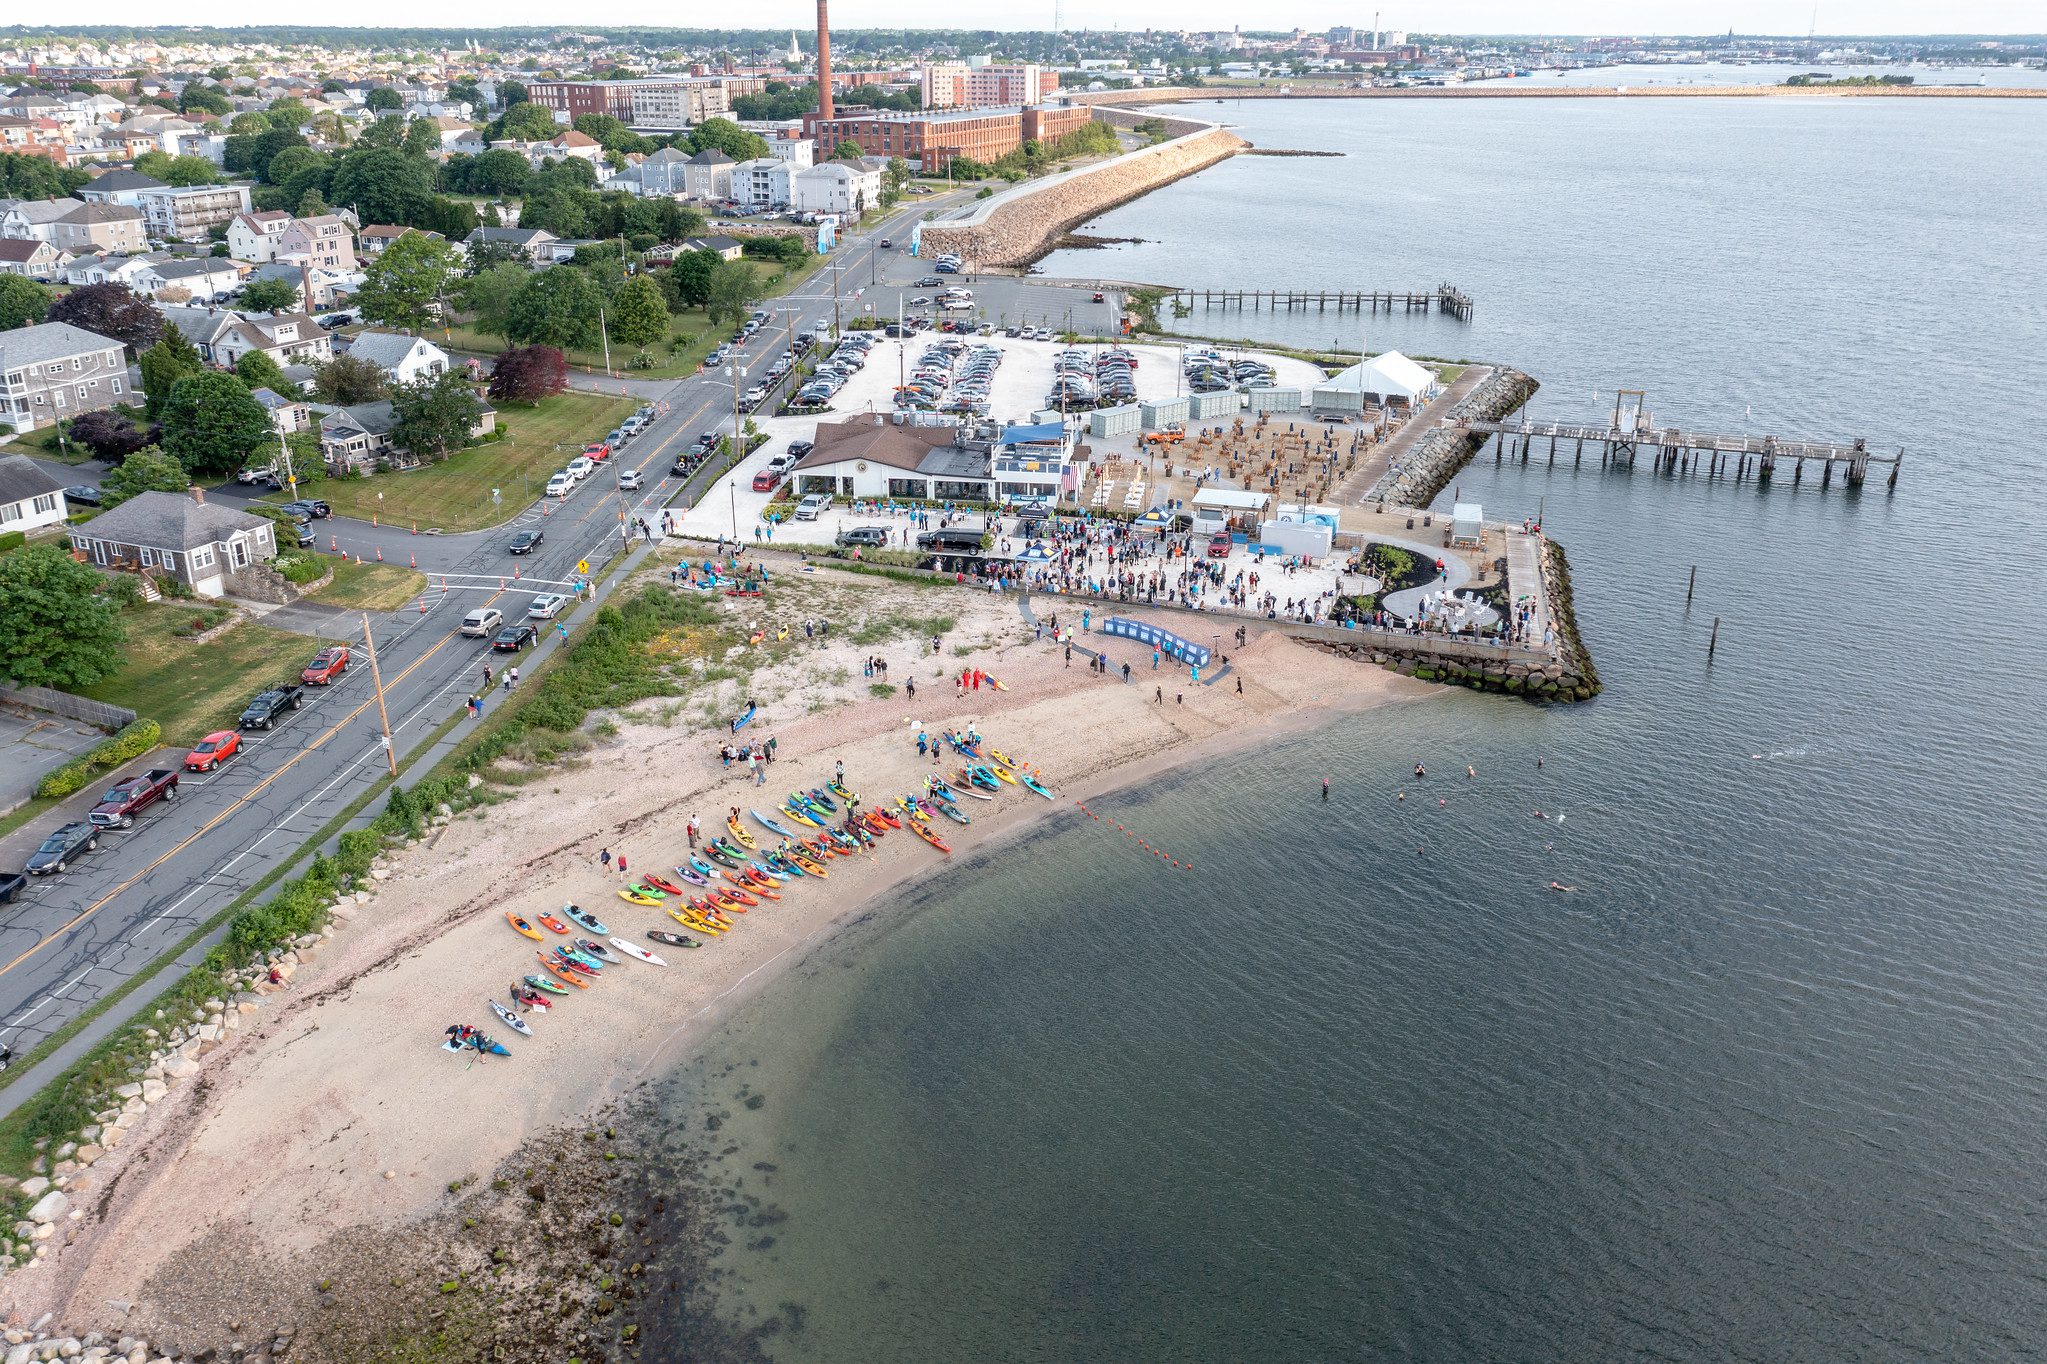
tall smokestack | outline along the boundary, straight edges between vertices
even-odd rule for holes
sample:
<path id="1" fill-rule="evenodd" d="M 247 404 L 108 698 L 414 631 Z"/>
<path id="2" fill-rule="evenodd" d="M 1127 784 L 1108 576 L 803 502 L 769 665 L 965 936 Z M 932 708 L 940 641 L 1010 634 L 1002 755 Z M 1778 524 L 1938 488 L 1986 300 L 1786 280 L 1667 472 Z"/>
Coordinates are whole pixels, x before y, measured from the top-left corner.
<path id="1" fill-rule="evenodd" d="M 828 21 L 827 0 L 817 0 L 817 59 L 819 96 L 818 119 L 829 120 L 834 116 L 833 108 Z"/>

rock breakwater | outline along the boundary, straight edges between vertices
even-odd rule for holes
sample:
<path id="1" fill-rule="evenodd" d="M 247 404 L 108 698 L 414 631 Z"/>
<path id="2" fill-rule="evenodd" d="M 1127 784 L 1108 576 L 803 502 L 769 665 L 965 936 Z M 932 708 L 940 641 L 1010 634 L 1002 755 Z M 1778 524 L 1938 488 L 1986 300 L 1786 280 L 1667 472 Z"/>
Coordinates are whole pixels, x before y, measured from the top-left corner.
<path id="1" fill-rule="evenodd" d="M 1481 448 L 1485 439 L 1446 424 L 1460 418 L 1494 422 L 1524 406 L 1540 385 L 1527 374 L 1501 365 L 1442 417 L 1445 424 L 1423 436 L 1396 468 L 1390 468 L 1366 495 L 1366 499 L 1399 506 L 1426 507 Z"/>

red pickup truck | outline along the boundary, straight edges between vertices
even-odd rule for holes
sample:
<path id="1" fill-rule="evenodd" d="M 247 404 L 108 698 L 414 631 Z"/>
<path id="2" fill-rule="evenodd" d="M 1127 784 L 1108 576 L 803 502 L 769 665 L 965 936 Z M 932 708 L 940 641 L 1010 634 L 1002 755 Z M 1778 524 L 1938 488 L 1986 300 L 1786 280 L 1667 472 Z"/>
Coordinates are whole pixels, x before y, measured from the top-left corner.
<path id="1" fill-rule="evenodd" d="M 180 773 L 175 769 L 153 769 L 141 775 L 123 780 L 107 790 L 99 803 L 89 814 L 91 824 L 98 827 L 129 828 L 138 812 L 159 800 L 176 800 Z"/>

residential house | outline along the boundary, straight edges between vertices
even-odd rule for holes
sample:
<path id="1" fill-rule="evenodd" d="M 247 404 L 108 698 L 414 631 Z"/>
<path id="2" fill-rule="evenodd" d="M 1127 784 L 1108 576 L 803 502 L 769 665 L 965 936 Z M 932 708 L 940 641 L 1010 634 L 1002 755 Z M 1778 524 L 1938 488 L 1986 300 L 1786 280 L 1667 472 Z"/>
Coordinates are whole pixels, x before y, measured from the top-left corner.
<path id="1" fill-rule="evenodd" d="M 742 242 L 723 234 L 688 238 L 683 245 L 685 250 L 696 251 L 709 251 L 719 256 L 722 260 L 733 261 L 740 259 L 743 253 Z"/>
<path id="2" fill-rule="evenodd" d="M 394 384 L 406 384 L 422 379 L 437 378 L 451 367 L 450 357 L 438 346 L 423 338 L 392 332 L 364 331 L 345 342 L 346 354 L 379 365 Z"/>
<path id="3" fill-rule="evenodd" d="M 792 176 L 797 173 L 790 164 L 774 157 L 765 157 L 738 163 L 732 169 L 731 196 L 737 203 L 750 208 L 779 208 L 792 204 Z"/>
<path id="4" fill-rule="evenodd" d="M 554 234 L 535 228 L 479 227 L 471 231 L 465 239 L 465 246 L 473 247 L 480 243 L 501 243 L 510 248 L 515 256 L 531 261 L 543 260 L 545 251 L 557 239 Z"/>
<path id="5" fill-rule="evenodd" d="M 806 212 L 838 214 L 857 217 L 878 203 L 881 190 L 881 162 L 876 158 L 863 158 L 857 163 L 837 159 L 797 172 L 793 177 L 793 205 Z"/>
<path id="6" fill-rule="evenodd" d="M 685 181 L 688 197 L 700 201 L 725 200 L 731 198 L 733 158 L 715 148 L 706 148 L 690 158 L 685 167 Z"/>
<path id="7" fill-rule="evenodd" d="M 26 455 L 0 453 L 0 534 L 32 533 L 44 527 L 63 524 L 67 516 L 67 507 L 60 483 Z"/>
<path id="8" fill-rule="evenodd" d="M 600 169 L 604 163 L 604 149 L 597 140 L 582 132 L 570 129 L 547 141 L 533 144 L 540 158 L 558 160 L 581 159 Z"/>
<path id="9" fill-rule="evenodd" d="M 233 261 L 223 258 L 201 257 L 155 261 L 130 285 L 136 292 L 150 298 L 171 294 L 170 302 L 203 303 L 216 302 L 239 288 L 242 281 L 241 272 Z M 182 289 L 183 298 L 174 296 Z"/>
<path id="10" fill-rule="evenodd" d="M 22 433 L 80 413 L 126 401 L 128 374 L 122 343 L 66 323 L 47 322 L 0 333 L 0 420 Z"/>
<path id="11" fill-rule="evenodd" d="M 224 309 L 158 306 L 167 321 L 179 329 L 208 363 L 231 369 L 243 355 L 261 350 L 282 367 L 321 364 L 334 356 L 331 337 L 312 316 L 302 313 L 245 313 Z"/>
<path id="12" fill-rule="evenodd" d="M 161 240 L 202 240 L 208 236 L 211 228 L 231 222 L 235 216 L 250 210 L 250 191 L 246 184 L 148 188 L 139 192 L 137 206 L 143 210 L 150 235 Z M 88 185 L 82 193 L 90 199 L 93 186 Z"/>
<path id="13" fill-rule="evenodd" d="M 0 274 L 13 274 L 46 281 L 55 278 L 72 256 L 68 251 L 61 252 L 48 241 L 28 239 L 0 239 Z"/>
<path id="14" fill-rule="evenodd" d="M 229 223 L 227 239 L 230 257 L 255 264 L 266 263 L 277 258 L 283 236 L 294 220 L 292 215 L 280 210 L 240 213 Z"/>
<path id="15" fill-rule="evenodd" d="M 73 211 L 83 206 L 83 201 L 72 198 L 39 200 L 0 200 L 0 239 L 33 239 L 55 243 L 57 223 Z"/>
<path id="16" fill-rule="evenodd" d="M 326 214 L 303 219 L 293 219 L 283 232 L 279 244 L 279 259 L 302 260 L 314 268 L 339 271 L 353 271 L 357 266 L 354 233 L 348 221 L 336 215 Z"/>
<path id="17" fill-rule="evenodd" d="M 111 569 L 154 573 L 176 578 L 201 596 L 220 597 L 232 586 L 235 575 L 276 557 L 277 543 L 273 521 L 221 504 L 203 502 L 203 494 L 195 487 L 190 495 L 155 491 L 142 492 L 71 531 L 73 548 L 94 564 Z"/>
<path id="18" fill-rule="evenodd" d="M 76 253 L 86 251 L 129 253 L 141 252 L 146 246 L 144 217 L 140 210 L 129 206 L 103 202 L 79 204 L 53 223 L 53 244 Z"/>
<path id="19" fill-rule="evenodd" d="M 407 233 L 421 231 L 408 226 L 373 225 L 362 228 L 358 236 L 358 247 L 360 255 L 373 260 L 400 237 Z M 439 238 L 440 234 L 430 232 L 429 236 Z"/>
<path id="20" fill-rule="evenodd" d="M 677 197 L 688 193 L 686 168 L 689 160 L 688 154 L 672 147 L 664 147 L 644 157 L 635 169 L 637 193 L 644 197 Z"/>
<path id="21" fill-rule="evenodd" d="M 330 308 L 360 288 L 363 274 L 354 269 L 343 271 L 309 267 L 283 259 L 256 267 L 244 281 L 244 285 L 260 281 L 275 280 L 287 283 L 294 291 L 294 309 L 301 311 Z"/>
<path id="22" fill-rule="evenodd" d="M 129 169 L 115 169 L 99 175 L 78 191 L 79 197 L 90 202 L 111 202 L 141 208 L 144 193 L 170 188 L 152 178 Z M 145 150 L 154 149 L 154 139 L 152 134 L 151 143 Z"/>
<path id="23" fill-rule="evenodd" d="M 74 287 L 107 282 L 122 283 L 134 291 L 140 278 L 156 262 L 150 257 L 139 255 L 103 255 L 95 253 L 80 256 L 65 267 L 63 278 L 65 283 Z"/>
<path id="24" fill-rule="evenodd" d="M 346 407 L 313 406 L 321 414 L 319 425 L 322 454 L 329 473 L 335 475 L 369 472 L 376 468 L 410 468 L 423 462 L 397 446 L 391 437 L 397 423 L 394 406 L 389 400 Z M 495 409 L 482 402 L 479 418 L 470 433 L 472 439 L 479 438 L 495 428 Z"/>
<path id="25" fill-rule="evenodd" d="M 270 412 L 273 424 L 281 435 L 311 428 L 311 408 L 302 394 L 282 395 L 267 387 L 259 387 L 252 390 L 252 396 Z"/>

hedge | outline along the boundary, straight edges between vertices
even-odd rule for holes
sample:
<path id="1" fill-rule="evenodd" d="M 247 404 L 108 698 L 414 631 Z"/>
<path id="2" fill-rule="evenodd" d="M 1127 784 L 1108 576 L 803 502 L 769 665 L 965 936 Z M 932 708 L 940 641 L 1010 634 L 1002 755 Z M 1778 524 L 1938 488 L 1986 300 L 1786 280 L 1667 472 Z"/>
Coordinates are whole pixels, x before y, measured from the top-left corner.
<path id="1" fill-rule="evenodd" d="M 38 798 L 59 799 L 76 793 L 95 779 L 96 769 L 118 766 L 150 752 L 159 745 L 161 734 L 160 724 L 151 718 L 135 721 L 78 759 L 46 774 L 38 784 L 35 793 Z"/>
<path id="2" fill-rule="evenodd" d="M 272 565 L 287 581 L 300 585 L 315 581 L 324 575 L 327 569 L 319 559 L 309 555 L 294 553 L 277 556 Z"/>
<path id="3" fill-rule="evenodd" d="M 8 532 L 0 535 L 0 554 L 25 546 L 27 535 L 23 532 Z"/>

